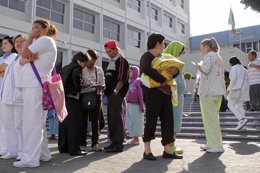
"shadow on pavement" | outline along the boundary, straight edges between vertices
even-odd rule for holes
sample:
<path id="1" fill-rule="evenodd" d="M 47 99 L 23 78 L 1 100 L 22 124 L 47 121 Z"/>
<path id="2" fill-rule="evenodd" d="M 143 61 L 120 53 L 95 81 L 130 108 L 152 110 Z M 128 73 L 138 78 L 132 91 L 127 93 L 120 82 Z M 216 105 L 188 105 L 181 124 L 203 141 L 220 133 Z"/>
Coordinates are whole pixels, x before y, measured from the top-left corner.
<path id="1" fill-rule="evenodd" d="M 164 159 L 160 156 L 156 156 L 157 158 L 157 160 L 155 161 L 144 160 L 144 159 L 141 160 L 132 164 L 129 168 L 122 172 L 123 173 L 154 173 L 152 172 L 160 173 L 164 173 L 168 171 L 168 165 L 174 160 L 170 159 Z"/>
<path id="2" fill-rule="evenodd" d="M 188 168 L 180 172 L 181 173 L 206 173 L 215 172 L 220 173 L 225 172 L 225 169 L 226 167 L 219 158 L 220 157 L 222 153 L 205 153 L 199 158 L 195 160 L 191 163 L 188 163 Z"/>
<path id="3" fill-rule="evenodd" d="M 242 142 L 235 143 L 231 143 L 229 148 L 235 151 L 237 153 L 235 154 L 245 155 L 249 155 L 260 152 L 260 147 L 258 145 L 245 141 L 240 141 Z"/>

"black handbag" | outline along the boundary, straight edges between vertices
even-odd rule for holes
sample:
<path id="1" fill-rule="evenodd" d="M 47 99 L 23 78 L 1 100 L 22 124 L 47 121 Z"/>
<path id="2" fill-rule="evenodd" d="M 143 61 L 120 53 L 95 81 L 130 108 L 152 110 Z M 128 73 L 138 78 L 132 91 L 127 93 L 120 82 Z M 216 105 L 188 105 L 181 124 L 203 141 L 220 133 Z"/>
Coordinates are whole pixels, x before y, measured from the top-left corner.
<path id="1" fill-rule="evenodd" d="M 87 110 L 96 109 L 98 106 L 97 99 L 97 95 L 96 91 L 92 91 L 94 92 L 90 92 L 82 93 L 81 95 L 82 105 L 85 110 Z"/>
<path id="2" fill-rule="evenodd" d="M 91 92 L 82 93 L 81 95 L 81 99 L 82 105 L 85 110 L 89 110 L 96 109 L 98 107 L 97 96 L 97 91 L 93 91 Z M 95 66 L 96 84 L 97 82 L 97 70 Z"/>

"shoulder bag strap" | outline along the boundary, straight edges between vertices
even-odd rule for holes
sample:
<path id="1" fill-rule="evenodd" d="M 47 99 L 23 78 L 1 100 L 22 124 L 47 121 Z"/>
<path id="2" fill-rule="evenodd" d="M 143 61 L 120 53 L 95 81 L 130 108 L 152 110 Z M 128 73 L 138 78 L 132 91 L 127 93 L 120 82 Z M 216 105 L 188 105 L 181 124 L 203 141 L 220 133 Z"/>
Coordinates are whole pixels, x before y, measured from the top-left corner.
<path id="1" fill-rule="evenodd" d="M 34 62 L 29 63 L 31 64 L 33 70 L 36 77 L 37 78 L 41 85 L 42 87 L 42 81 L 37 69 L 34 63 Z"/>
<path id="2" fill-rule="evenodd" d="M 95 69 L 96 81 L 96 85 L 98 81 L 97 73 L 97 69 L 95 65 Z"/>
<path id="3" fill-rule="evenodd" d="M 246 74 L 246 70 L 244 73 L 244 75 L 243 82 L 240 89 L 242 89 L 244 84 Z"/>

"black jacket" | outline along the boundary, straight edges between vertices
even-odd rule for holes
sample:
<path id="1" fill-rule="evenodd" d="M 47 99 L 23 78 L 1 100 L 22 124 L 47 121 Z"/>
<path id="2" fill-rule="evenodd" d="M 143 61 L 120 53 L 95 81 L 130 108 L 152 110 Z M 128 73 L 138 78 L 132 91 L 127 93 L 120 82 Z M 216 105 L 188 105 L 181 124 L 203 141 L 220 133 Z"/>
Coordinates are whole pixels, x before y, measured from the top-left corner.
<path id="1" fill-rule="evenodd" d="M 64 87 L 65 95 L 77 95 L 78 92 L 79 94 L 81 89 L 82 71 L 82 67 L 77 63 L 71 62 L 71 63 L 67 65 L 62 68 L 62 79 Z"/>

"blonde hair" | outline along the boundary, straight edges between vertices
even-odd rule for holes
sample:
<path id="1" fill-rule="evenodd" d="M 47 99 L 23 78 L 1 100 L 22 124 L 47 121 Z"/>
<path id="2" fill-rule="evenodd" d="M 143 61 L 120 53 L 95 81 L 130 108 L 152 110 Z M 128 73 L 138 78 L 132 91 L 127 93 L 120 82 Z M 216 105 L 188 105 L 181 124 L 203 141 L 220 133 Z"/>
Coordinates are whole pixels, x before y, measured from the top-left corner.
<path id="1" fill-rule="evenodd" d="M 54 26 L 56 25 L 54 25 L 47 20 L 45 19 L 40 19 L 36 20 L 32 23 L 37 23 L 41 25 L 44 29 L 47 28 L 48 28 L 49 37 L 50 35 L 52 38 L 56 38 L 57 32 L 57 28 Z"/>
<path id="2" fill-rule="evenodd" d="M 208 38 L 201 41 L 201 45 L 204 46 L 208 46 L 208 47 L 211 51 L 218 52 L 219 52 L 220 48 L 218 43 L 214 37 L 210 37 L 212 38 Z"/>

